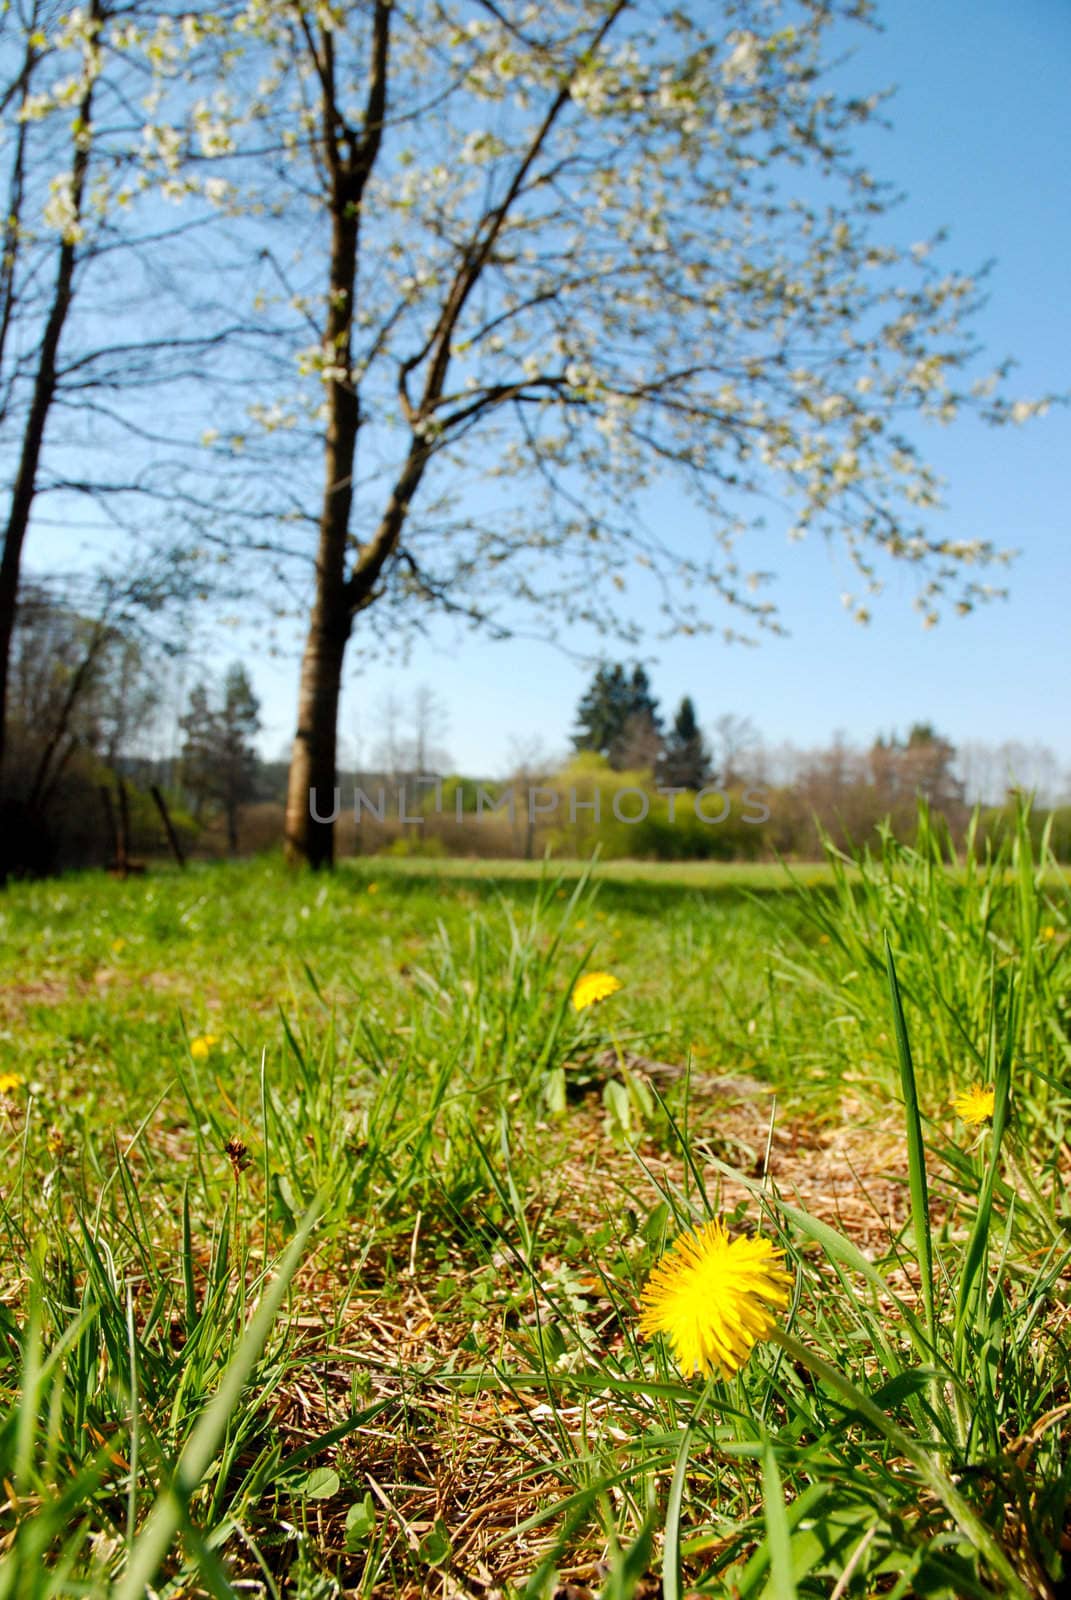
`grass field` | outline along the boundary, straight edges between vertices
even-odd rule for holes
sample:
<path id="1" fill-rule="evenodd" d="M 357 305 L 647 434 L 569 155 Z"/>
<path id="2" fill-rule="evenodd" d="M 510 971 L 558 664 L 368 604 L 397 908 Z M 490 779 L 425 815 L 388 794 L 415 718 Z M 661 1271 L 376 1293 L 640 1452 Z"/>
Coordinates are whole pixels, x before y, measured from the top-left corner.
<path id="1" fill-rule="evenodd" d="M 11 886 L 0 903 L 0 1179 L 6 1250 L 0 1312 L 0 1597 L 189 1595 L 611 1597 L 1068 1594 L 1071 1468 L 1070 895 L 1021 828 L 998 859 L 946 863 L 924 818 L 918 846 L 804 868 L 615 865 L 597 871 L 359 859 L 326 880 L 288 876 L 272 861 Z M 747 1354 L 690 1371 L 678 1340 L 640 1328 L 641 1294 L 673 1242 L 715 1216 L 780 1250 L 787 1291 Z M 715 1261 L 692 1309 L 735 1339 L 757 1302 Z M 611 972 L 621 989 L 580 1011 L 570 1002 L 578 979 Z M 952 1096 L 976 1084 L 994 1090 L 975 1125 L 955 1114 Z"/>

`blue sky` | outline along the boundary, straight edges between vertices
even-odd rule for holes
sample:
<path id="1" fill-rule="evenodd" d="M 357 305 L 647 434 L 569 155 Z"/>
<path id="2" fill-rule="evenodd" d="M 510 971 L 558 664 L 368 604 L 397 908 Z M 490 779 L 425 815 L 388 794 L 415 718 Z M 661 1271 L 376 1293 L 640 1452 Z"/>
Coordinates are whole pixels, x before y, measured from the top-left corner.
<path id="1" fill-rule="evenodd" d="M 851 580 L 844 563 L 819 543 L 792 546 L 767 532 L 757 564 L 778 571 L 776 594 L 792 636 L 749 649 L 700 638 L 647 644 L 654 686 L 667 709 L 690 691 L 705 723 L 726 711 L 751 717 L 768 741 L 815 745 L 839 729 L 858 741 L 926 718 L 954 740 L 1047 742 L 1071 766 L 1071 731 L 1067 718 L 1071 584 L 1071 412 L 1058 409 L 1022 428 L 989 429 L 969 421 L 922 434 L 929 458 L 946 479 L 948 535 L 987 537 L 1023 552 L 1008 576 L 1010 598 L 925 632 L 911 606 L 911 580 L 894 574 L 866 629 L 851 621 L 838 599 Z M 1016 356 L 1015 391 L 1030 395 L 1071 386 L 1067 261 L 1071 258 L 1071 7 L 1061 0 L 885 0 L 884 33 L 864 40 L 850 74 L 861 86 L 900 85 L 889 110 L 893 131 L 869 130 L 863 151 L 875 171 L 907 192 L 894 227 L 905 242 L 949 228 L 948 260 L 967 270 L 995 257 L 988 305 L 977 326 L 990 357 Z M 456 765 L 468 770 L 502 771 L 512 735 L 541 739 L 553 750 L 563 748 L 588 673 L 551 647 L 524 642 L 493 644 L 443 628 L 437 639 L 417 646 L 408 667 L 364 662 L 360 636 L 352 641 L 340 733 L 346 742 L 360 726 L 367 760 L 378 709 L 391 686 L 403 702 L 421 682 L 432 685 L 450 711 L 447 745 Z M 279 662 L 257 671 L 265 717 L 264 748 L 276 754 L 292 732 L 294 664 Z M 681 514 L 670 498 L 665 515 Z"/>
<path id="2" fill-rule="evenodd" d="M 867 628 L 852 623 L 839 597 L 855 584 L 844 560 L 820 542 L 792 545 L 772 531 L 757 532 L 741 552 L 742 565 L 776 571 L 774 595 L 791 636 L 748 649 L 702 638 L 658 642 L 652 633 L 642 653 L 666 711 L 690 692 L 706 725 L 725 712 L 750 717 L 770 744 L 816 745 L 840 731 L 859 743 L 925 719 L 953 740 L 1044 742 L 1071 768 L 1071 734 L 1066 713 L 1071 631 L 1071 410 L 1059 408 L 1021 428 L 988 429 L 969 420 L 915 433 L 929 460 L 945 477 L 948 509 L 933 525 L 950 537 L 984 537 L 1022 552 L 1007 575 L 1011 597 L 925 633 L 911 604 L 911 576 L 894 572 Z M 896 84 L 900 90 L 886 111 L 893 129 L 869 129 L 858 147 L 875 172 L 906 192 L 906 200 L 886 226 L 902 244 L 948 229 L 947 263 L 969 271 L 994 257 L 988 304 L 975 326 L 991 363 L 1011 354 L 1021 363 L 1009 387 L 1027 397 L 1071 386 L 1067 264 L 1071 256 L 1071 3 L 1057 0 L 881 0 L 884 33 L 859 35 L 846 80 L 857 93 Z M 505 770 L 512 737 L 541 741 L 551 752 L 565 750 L 576 704 L 591 672 L 546 644 L 487 642 L 444 625 L 402 665 L 381 659 L 376 644 L 355 633 L 349 650 L 341 725 L 344 759 L 351 758 L 358 726 L 364 762 L 371 760 L 378 711 L 389 689 L 404 703 L 421 683 L 432 686 L 450 711 L 445 743 L 455 767 L 490 775 Z M 262 700 L 264 754 L 278 757 L 293 735 L 299 653 L 274 660 L 243 630 L 217 633 L 203 667 L 219 672 L 236 656 L 247 662 Z M 660 511 L 672 524 L 685 510 L 668 490 Z M 732 620 L 714 608 L 715 623 Z"/>

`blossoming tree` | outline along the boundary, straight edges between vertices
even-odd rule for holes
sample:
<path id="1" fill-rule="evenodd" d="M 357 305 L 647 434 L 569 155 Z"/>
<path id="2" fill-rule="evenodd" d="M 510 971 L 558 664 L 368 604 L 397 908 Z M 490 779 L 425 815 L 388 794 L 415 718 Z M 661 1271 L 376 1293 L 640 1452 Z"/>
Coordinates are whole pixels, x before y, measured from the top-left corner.
<path id="1" fill-rule="evenodd" d="M 257 587 L 299 574 L 306 629 L 286 821 L 289 854 L 318 867 L 332 862 L 333 828 L 312 813 L 330 814 L 343 666 L 352 635 L 364 651 L 420 622 L 429 606 L 502 634 L 533 609 L 553 631 L 585 624 L 627 630 L 630 581 L 657 585 L 668 629 L 707 628 L 712 594 L 727 604 L 725 633 L 780 626 L 761 571 L 748 571 L 742 546 L 757 498 L 781 502 L 792 537 L 824 533 L 845 547 L 860 579 L 848 603 L 862 620 L 891 559 L 913 565 L 925 621 L 946 601 L 966 610 L 991 591 L 980 569 L 1000 554 L 987 540 L 933 532 L 938 484 L 903 428 L 913 415 L 948 421 L 967 405 L 991 421 L 1021 420 L 1035 408 L 999 394 L 1000 372 L 975 377 L 970 322 L 980 298 L 976 280 L 940 265 L 931 241 L 899 249 L 880 227 L 892 198 L 853 157 L 852 132 L 876 113 L 881 97 L 847 94 L 830 70 L 850 28 L 868 20 L 868 0 L 495 0 L 244 0 L 226 13 L 193 8 L 182 18 L 184 58 L 154 67 L 161 80 L 188 85 L 183 113 L 150 119 L 155 146 L 188 155 L 220 215 L 221 283 L 249 314 L 232 397 L 223 396 L 205 437 L 221 527 L 232 511 L 256 516 Z M 655 493 L 671 477 L 692 497 L 709 531 L 704 540 L 656 524 Z"/>

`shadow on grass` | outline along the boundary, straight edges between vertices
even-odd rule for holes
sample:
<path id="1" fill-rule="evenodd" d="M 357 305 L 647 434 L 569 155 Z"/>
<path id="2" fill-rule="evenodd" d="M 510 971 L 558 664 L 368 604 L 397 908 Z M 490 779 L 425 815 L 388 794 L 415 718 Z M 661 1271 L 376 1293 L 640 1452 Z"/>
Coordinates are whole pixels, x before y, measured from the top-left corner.
<path id="1" fill-rule="evenodd" d="M 591 885 L 603 909 L 650 916 L 680 905 L 699 902 L 741 903 L 757 897 L 790 897 L 795 886 L 787 872 L 775 865 L 684 863 L 679 865 L 626 863 L 615 872 L 613 864 L 593 876 Z M 340 862 L 337 877 L 355 893 L 365 893 L 372 881 L 397 898 L 467 894 L 486 904 L 504 898 L 516 905 L 531 905 L 541 890 L 538 867 L 528 863 L 449 862 L 391 861 L 373 856 Z M 570 862 L 547 868 L 550 878 L 569 894 L 582 870 L 581 863 Z M 807 866 L 805 881 L 809 890 L 826 895 L 834 888 L 823 869 Z"/>

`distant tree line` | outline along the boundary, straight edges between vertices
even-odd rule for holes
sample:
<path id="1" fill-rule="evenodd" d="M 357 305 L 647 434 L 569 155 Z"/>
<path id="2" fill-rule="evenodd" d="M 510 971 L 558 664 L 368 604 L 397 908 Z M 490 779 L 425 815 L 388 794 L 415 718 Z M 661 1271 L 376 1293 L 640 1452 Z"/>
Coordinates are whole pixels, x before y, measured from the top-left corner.
<path id="1" fill-rule="evenodd" d="M 262 796 L 262 766 L 254 742 L 260 727 L 259 705 L 245 668 L 235 663 L 218 686 L 204 676 L 176 695 L 174 679 L 182 655 L 149 626 L 156 607 L 151 588 L 142 584 L 99 588 L 81 598 L 37 582 L 23 585 L 12 642 L 9 681 L 8 749 L 0 795 L 0 871 L 5 875 L 46 873 L 73 866 L 112 865 L 121 841 L 123 855 L 156 855 L 177 846 L 179 855 L 218 836 L 232 853 L 238 850 L 241 807 Z M 168 842 L 164 811 L 172 828 L 173 845 Z"/>
<path id="2" fill-rule="evenodd" d="M 649 778 L 653 792 L 678 788 L 698 792 L 713 785 L 728 794 L 740 793 L 749 785 L 763 789 L 771 813 L 762 828 L 759 849 L 800 857 L 814 856 L 822 829 L 842 843 L 866 839 L 886 819 L 902 837 L 913 834 L 920 797 L 945 818 L 955 839 L 965 833 L 975 803 L 996 818 L 1015 791 L 1035 792 L 1037 818 L 1054 815 L 1053 846 L 1063 858 L 1071 859 L 1071 806 L 1064 804 L 1071 790 L 1071 774 L 1061 774 L 1057 758 L 1047 747 L 973 742 L 957 748 L 928 721 L 913 722 L 905 735 L 878 735 L 868 747 L 856 747 L 837 736 L 827 748 L 809 750 L 765 745 L 751 720 L 731 712 L 721 712 L 703 733 L 693 697 L 684 695 L 668 728 L 643 665 L 617 662 L 600 665 L 579 702 L 572 742 L 575 753 L 598 756 L 609 773 L 642 773 Z M 701 831 L 688 840 L 698 853 L 720 854 L 734 829 L 725 826 L 716 842 Z M 732 849 L 739 854 L 755 853 L 755 834 L 733 837 Z M 658 853 L 677 853 L 680 839 L 660 844 Z M 634 831 L 628 842 L 641 842 Z"/>
<path id="3" fill-rule="evenodd" d="M 945 818 L 954 838 L 962 837 L 977 799 L 996 822 L 1012 788 L 1037 789 L 1037 824 L 1052 813 L 1054 849 L 1071 860 L 1071 806 L 1061 806 L 1059 762 L 1047 748 L 973 743 L 958 749 L 927 721 L 856 747 L 841 738 L 812 751 L 765 744 L 750 719 L 726 710 L 704 723 L 695 698 L 687 693 L 667 719 L 643 665 L 618 662 L 599 665 L 577 704 L 569 755 L 554 756 L 537 743 L 516 738 L 505 771 L 483 778 L 454 772 L 445 744 L 449 713 L 437 692 L 424 684 L 406 698 L 391 691 L 353 735 L 347 771 L 340 772 L 339 850 L 495 855 L 588 854 L 719 859 L 773 854 L 813 859 L 823 829 L 841 843 L 865 841 L 886 819 L 902 837 L 912 836 L 919 796 Z M 245 667 L 236 662 L 219 679 L 200 671 L 152 627 L 157 602 L 150 585 L 94 593 L 80 601 L 37 582 L 24 587 L 12 648 L 8 758 L 1 797 L 6 872 L 43 873 L 74 866 L 115 864 L 118 826 L 127 814 L 133 857 L 249 852 L 282 844 L 287 761 L 264 761 L 257 752 L 261 709 Z M 359 785 L 375 803 L 355 824 L 352 796 Z M 532 790 L 543 797 L 531 811 L 523 798 Z M 491 803 L 513 789 L 513 805 Z M 165 834 L 161 804 L 175 836 Z"/>

